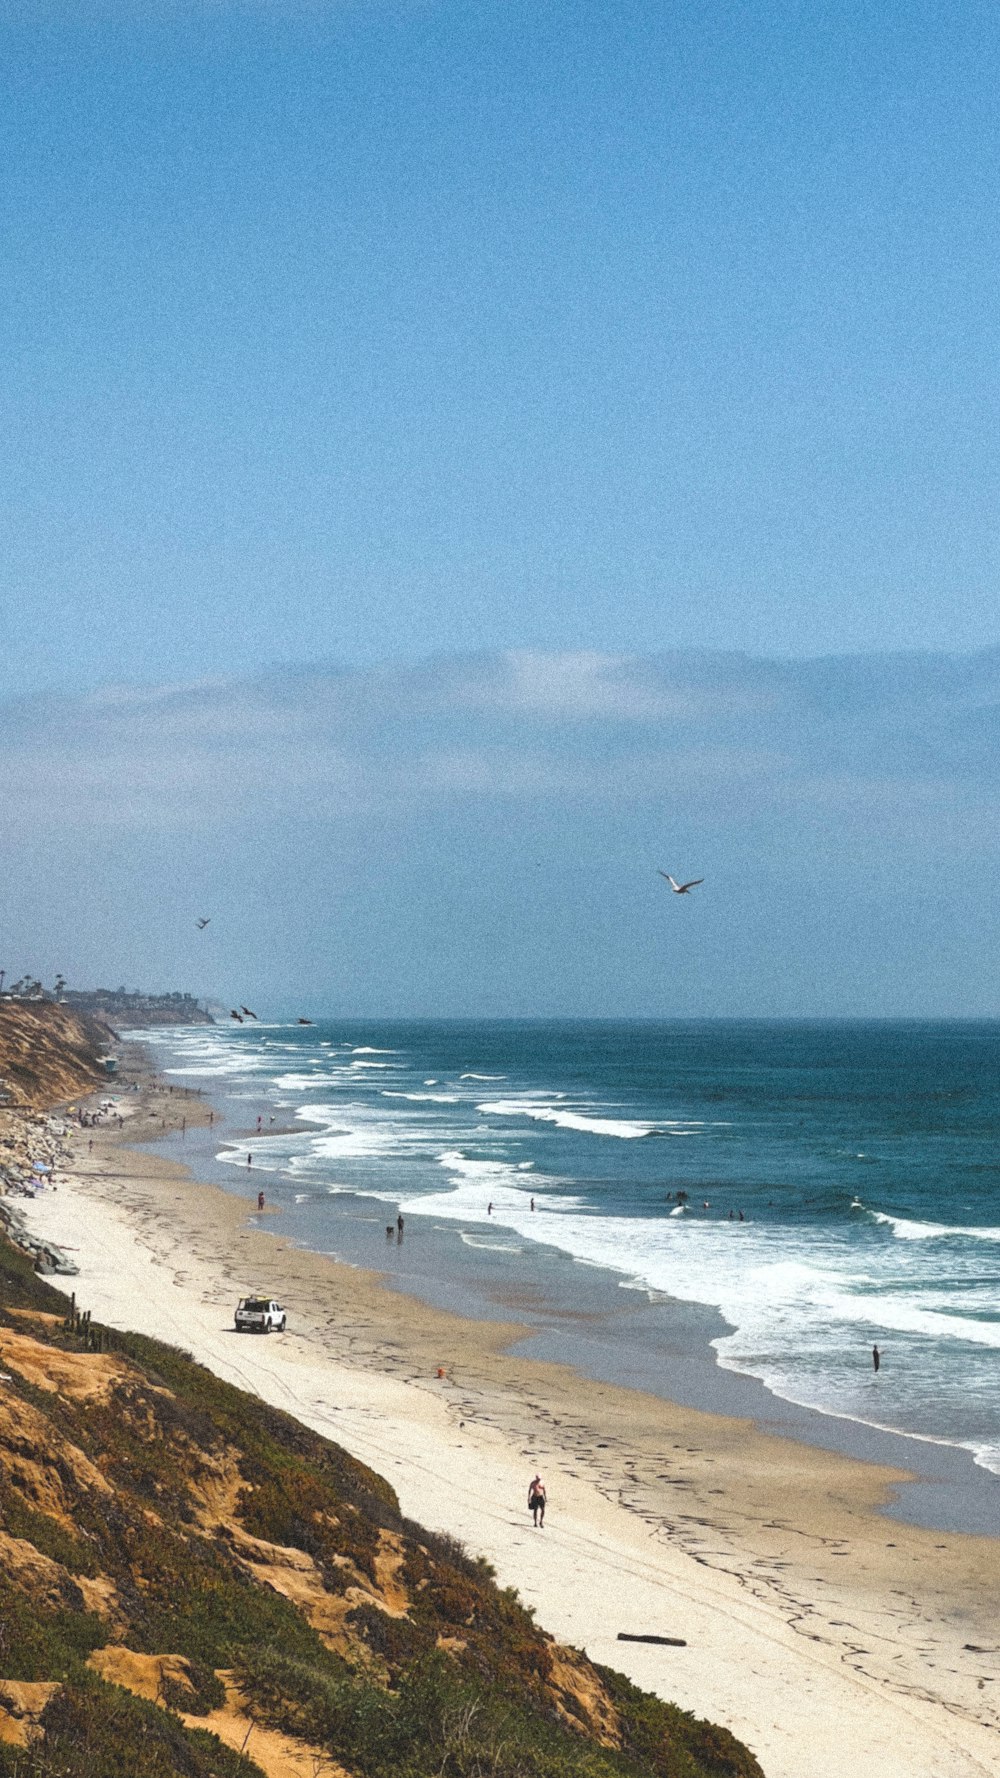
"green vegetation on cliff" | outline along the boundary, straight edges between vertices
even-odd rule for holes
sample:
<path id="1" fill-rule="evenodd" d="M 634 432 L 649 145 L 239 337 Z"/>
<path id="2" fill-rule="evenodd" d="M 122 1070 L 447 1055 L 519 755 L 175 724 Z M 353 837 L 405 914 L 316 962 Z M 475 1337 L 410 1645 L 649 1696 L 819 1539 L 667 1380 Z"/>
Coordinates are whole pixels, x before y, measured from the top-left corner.
<path id="1" fill-rule="evenodd" d="M 487 1565 L 402 1517 L 393 1490 L 382 1478 L 301 1424 L 223 1382 L 182 1354 L 143 1337 L 67 1329 L 64 1299 L 32 1274 L 22 1255 L 0 1244 L 0 1416 L 0 1773 L 5 1778 L 140 1778 L 279 1778 L 298 1747 L 303 1772 L 355 1778 L 763 1778 L 755 1758 L 727 1732 L 656 1699 L 545 1635 L 512 1590 L 498 1588 Z"/>

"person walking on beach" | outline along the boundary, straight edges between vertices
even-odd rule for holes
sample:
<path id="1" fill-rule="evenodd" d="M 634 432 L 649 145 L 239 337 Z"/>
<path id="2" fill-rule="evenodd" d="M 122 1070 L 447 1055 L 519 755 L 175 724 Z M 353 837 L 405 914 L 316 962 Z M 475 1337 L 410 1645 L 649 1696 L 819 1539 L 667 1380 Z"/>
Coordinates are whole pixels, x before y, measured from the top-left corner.
<path id="1" fill-rule="evenodd" d="M 404 1230 L 404 1219 L 401 1212 L 397 1217 L 397 1238 L 402 1241 Z"/>
<path id="2" fill-rule="evenodd" d="M 872 1349 L 872 1353 L 873 1369 L 876 1374 L 879 1372 L 881 1359 L 879 1348 L 876 1343 Z"/>
<path id="3" fill-rule="evenodd" d="M 265 1206 L 265 1194 L 263 1190 L 258 1191 L 258 1212 L 262 1212 Z"/>
<path id="4" fill-rule="evenodd" d="M 544 1522 L 546 1499 L 546 1492 L 544 1484 L 540 1475 L 536 1474 L 529 1487 L 528 1498 L 528 1508 L 532 1513 L 534 1526 L 544 1528 Z"/>

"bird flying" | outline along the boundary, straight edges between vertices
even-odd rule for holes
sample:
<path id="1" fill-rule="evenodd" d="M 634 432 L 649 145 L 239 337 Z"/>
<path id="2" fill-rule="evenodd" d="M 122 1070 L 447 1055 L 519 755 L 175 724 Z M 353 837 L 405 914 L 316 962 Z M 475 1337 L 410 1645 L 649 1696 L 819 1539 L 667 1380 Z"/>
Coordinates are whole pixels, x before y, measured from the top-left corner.
<path id="1" fill-rule="evenodd" d="M 242 1024 L 244 1021 L 242 1014 L 233 1008 L 230 1013 L 230 1018 Z"/>
<path id="2" fill-rule="evenodd" d="M 668 882 L 673 892 L 677 894 L 686 894 L 694 887 L 704 882 L 704 879 L 694 879 L 679 885 L 670 874 L 658 869 L 658 873 Z"/>
<path id="3" fill-rule="evenodd" d="M 257 1021 L 257 1014 L 244 1005 L 241 1005 L 240 1010 L 245 1016 Z"/>
<path id="4" fill-rule="evenodd" d="M 195 923 L 199 930 L 203 930 L 210 922 L 211 917 L 198 917 Z"/>

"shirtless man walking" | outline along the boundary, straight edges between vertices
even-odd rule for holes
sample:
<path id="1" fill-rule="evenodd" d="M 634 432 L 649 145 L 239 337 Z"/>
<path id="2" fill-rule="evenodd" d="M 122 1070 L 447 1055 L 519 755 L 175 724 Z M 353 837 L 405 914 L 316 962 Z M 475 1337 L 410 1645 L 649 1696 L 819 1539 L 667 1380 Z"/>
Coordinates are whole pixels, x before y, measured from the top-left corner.
<path id="1" fill-rule="evenodd" d="M 546 1500 L 546 1490 L 540 1475 L 536 1474 L 529 1487 L 528 1498 L 528 1508 L 532 1513 L 534 1526 L 544 1528 L 544 1523 Z"/>

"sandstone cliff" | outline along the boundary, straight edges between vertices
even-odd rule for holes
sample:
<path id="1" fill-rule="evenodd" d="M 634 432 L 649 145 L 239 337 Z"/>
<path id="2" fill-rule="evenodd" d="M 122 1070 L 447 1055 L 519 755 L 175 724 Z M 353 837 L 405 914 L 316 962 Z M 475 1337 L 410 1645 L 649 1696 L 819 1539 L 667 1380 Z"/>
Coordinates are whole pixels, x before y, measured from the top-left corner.
<path id="1" fill-rule="evenodd" d="M 96 1062 L 113 1037 L 110 1028 L 95 1017 L 77 1013 L 55 1003 L 0 999 L 0 1104 L 38 1108 L 49 1106 L 95 1090 L 106 1077 Z"/>

